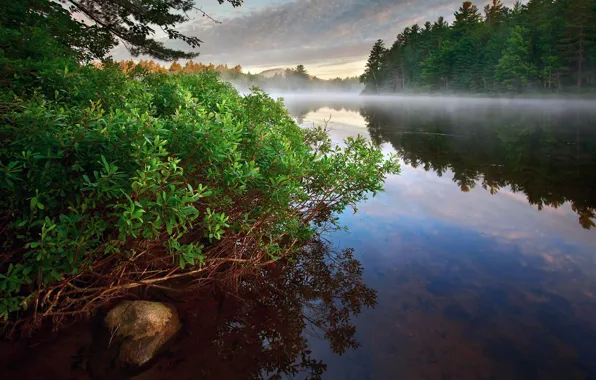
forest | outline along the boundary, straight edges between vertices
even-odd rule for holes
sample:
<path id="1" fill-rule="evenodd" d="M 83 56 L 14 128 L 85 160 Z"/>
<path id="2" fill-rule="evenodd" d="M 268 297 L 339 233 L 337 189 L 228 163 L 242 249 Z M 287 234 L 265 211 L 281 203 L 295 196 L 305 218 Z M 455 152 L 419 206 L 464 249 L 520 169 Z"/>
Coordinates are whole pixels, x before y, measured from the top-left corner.
<path id="1" fill-rule="evenodd" d="M 383 40 L 378 40 L 371 50 L 364 73 L 360 78 L 368 94 L 408 92 L 473 93 L 578 93 L 593 92 L 596 87 L 596 0 L 531 0 L 526 3 L 517 2 L 510 8 L 504 6 L 501 0 L 493 0 L 481 10 L 470 1 L 465 1 L 455 13 L 453 24 L 448 24 L 442 16 L 434 22 L 427 21 L 423 26 L 415 25 L 405 28 L 388 48 Z"/>

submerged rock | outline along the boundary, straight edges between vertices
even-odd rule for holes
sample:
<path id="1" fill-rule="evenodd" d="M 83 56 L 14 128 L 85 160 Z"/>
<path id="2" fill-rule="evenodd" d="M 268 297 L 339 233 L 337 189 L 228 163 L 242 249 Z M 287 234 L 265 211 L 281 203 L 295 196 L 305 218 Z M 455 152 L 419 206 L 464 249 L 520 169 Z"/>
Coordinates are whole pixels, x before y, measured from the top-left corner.
<path id="1" fill-rule="evenodd" d="M 153 358 L 164 344 L 179 331 L 181 327 L 177 311 L 173 306 L 158 302 L 140 301 L 124 301 L 119 304 L 109 311 L 104 320 L 105 326 L 109 329 L 110 337 L 110 346 L 118 345 L 118 360 L 121 365 L 141 367 Z"/>

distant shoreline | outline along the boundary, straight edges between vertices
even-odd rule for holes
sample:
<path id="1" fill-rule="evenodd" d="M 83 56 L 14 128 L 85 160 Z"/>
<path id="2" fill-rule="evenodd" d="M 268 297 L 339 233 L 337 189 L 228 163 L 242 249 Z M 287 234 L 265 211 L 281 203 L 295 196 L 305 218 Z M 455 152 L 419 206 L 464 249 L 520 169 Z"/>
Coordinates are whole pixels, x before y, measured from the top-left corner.
<path id="1" fill-rule="evenodd" d="M 540 95 L 538 94 L 528 94 L 512 96 L 501 94 L 469 94 L 419 93 L 400 93 L 378 94 L 365 94 L 341 92 L 310 92 L 304 93 L 300 92 L 284 93 L 269 92 L 269 95 L 274 98 L 295 99 L 300 99 L 311 100 L 324 97 L 331 97 L 335 99 L 342 100 L 352 99 L 360 101 L 365 100 L 385 101 L 398 99 L 421 100 L 449 99 L 450 103 L 459 102 L 463 100 L 471 100 L 475 101 L 488 100 L 504 102 L 515 101 L 542 101 L 551 102 L 555 101 L 563 103 L 579 103 L 592 104 L 596 103 L 596 93 L 592 96 L 571 96 L 567 94 Z"/>

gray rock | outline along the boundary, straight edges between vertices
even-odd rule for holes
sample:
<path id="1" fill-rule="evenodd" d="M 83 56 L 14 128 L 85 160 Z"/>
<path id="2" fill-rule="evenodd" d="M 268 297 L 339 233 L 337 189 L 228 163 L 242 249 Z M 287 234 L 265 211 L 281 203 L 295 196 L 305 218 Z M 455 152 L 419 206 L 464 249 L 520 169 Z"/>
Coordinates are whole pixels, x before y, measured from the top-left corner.
<path id="1" fill-rule="evenodd" d="M 179 331 L 181 327 L 177 311 L 173 306 L 157 302 L 141 301 L 123 301 L 108 312 L 105 318 L 104 322 L 110 333 L 110 345 L 118 344 L 118 360 L 122 365 L 140 367 L 153 358 L 164 344 Z"/>

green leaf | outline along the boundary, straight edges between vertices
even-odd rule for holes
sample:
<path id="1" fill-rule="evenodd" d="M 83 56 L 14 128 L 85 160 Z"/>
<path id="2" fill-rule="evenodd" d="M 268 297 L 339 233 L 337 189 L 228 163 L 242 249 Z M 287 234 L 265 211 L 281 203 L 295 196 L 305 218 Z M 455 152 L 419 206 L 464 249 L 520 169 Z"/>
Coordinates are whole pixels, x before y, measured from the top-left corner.
<path id="1" fill-rule="evenodd" d="M 50 273 L 52 277 L 56 280 L 60 280 L 62 279 L 62 275 L 55 269 L 52 269 Z"/>

